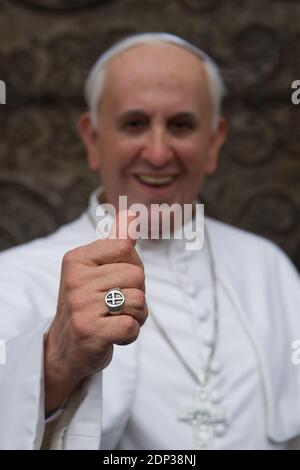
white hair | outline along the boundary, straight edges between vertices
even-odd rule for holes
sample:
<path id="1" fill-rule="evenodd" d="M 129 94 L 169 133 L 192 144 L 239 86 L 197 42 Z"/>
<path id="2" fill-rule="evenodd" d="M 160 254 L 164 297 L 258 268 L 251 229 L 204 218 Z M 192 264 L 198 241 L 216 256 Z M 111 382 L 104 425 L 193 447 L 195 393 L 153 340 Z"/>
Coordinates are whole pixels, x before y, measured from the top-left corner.
<path id="1" fill-rule="evenodd" d="M 166 42 L 174 44 L 188 50 L 200 58 L 203 63 L 207 76 L 209 84 L 209 88 L 213 105 L 213 129 L 217 129 L 218 121 L 220 116 L 222 100 L 225 92 L 225 88 L 219 68 L 210 56 L 202 50 L 183 39 L 175 35 L 166 33 L 144 33 L 132 35 L 118 42 L 103 53 L 94 64 L 87 77 L 84 90 L 87 103 L 92 116 L 92 121 L 94 125 L 97 123 L 97 109 L 102 93 L 107 63 L 129 48 L 139 45 L 144 44 Z"/>

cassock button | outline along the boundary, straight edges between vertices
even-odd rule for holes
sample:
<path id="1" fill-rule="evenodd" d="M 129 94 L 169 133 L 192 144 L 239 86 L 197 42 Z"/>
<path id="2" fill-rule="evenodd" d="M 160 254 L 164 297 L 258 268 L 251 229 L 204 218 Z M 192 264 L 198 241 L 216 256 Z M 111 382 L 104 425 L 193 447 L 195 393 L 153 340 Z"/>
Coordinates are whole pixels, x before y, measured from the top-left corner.
<path id="1" fill-rule="evenodd" d="M 221 403 L 222 399 L 222 397 L 220 393 L 214 390 L 214 391 L 211 392 L 211 400 L 213 404 L 217 404 Z"/>
<path id="2" fill-rule="evenodd" d="M 226 430 L 226 426 L 225 425 L 221 423 L 217 423 L 215 426 L 215 433 L 217 437 L 221 437 L 225 434 Z"/>
<path id="3" fill-rule="evenodd" d="M 204 336 L 203 343 L 208 347 L 212 347 L 214 342 L 214 340 L 211 334 Z"/>
<path id="4" fill-rule="evenodd" d="M 192 296 L 193 297 L 195 297 L 197 295 L 198 289 L 196 284 L 192 283 L 187 286 L 187 290 L 188 294 Z"/>
<path id="5" fill-rule="evenodd" d="M 206 321 L 209 315 L 210 311 L 211 310 L 207 307 L 204 307 L 202 310 L 201 306 L 198 312 L 198 316 L 201 322 L 202 321 Z"/>
<path id="6" fill-rule="evenodd" d="M 213 360 L 211 364 L 211 368 L 210 366 L 211 371 L 213 374 L 217 374 L 219 373 L 221 369 L 221 365 L 218 361 L 214 360 Z"/>

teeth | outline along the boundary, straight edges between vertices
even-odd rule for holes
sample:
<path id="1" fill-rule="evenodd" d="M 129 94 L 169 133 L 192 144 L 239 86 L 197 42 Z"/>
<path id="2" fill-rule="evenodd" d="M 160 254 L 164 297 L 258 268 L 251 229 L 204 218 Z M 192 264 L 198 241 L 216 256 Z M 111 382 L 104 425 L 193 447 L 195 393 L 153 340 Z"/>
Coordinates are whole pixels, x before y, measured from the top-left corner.
<path id="1" fill-rule="evenodd" d="M 159 186 L 160 185 L 168 184 L 169 183 L 173 181 L 175 177 L 174 175 L 155 176 L 149 175 L 137 175 L 138 179 L 143 182 L 146 183 Z"/>

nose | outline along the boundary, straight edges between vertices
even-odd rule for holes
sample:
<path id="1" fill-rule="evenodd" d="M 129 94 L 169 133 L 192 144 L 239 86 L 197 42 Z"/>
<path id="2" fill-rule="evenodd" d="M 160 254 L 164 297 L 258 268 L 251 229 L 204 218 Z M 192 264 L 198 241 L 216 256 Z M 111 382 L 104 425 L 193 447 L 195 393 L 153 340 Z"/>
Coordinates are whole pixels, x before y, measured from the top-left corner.
<path id="1" fill-rule="evenodd" d="M 161 127 L 151 128 L 147 134 L 145 144 L 141 153 L 141 157 L 146 160 L 154 166 L 161 167 L 165 166 L 166 164 L 174 158 L 174 153 L 169 136 L 167 135 L 167 131 Z"/>

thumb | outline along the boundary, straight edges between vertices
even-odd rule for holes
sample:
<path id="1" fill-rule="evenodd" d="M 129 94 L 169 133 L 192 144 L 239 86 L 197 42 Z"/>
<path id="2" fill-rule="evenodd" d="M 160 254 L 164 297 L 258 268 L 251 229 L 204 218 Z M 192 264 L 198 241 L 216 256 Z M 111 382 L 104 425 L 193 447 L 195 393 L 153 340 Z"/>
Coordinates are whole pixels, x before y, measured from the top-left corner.
<path id="1" fill-rule="evenodd" d="M 116 216 L 110 231 L 108 238 L 113 239 L 130 239 L 134 246 L 136 243 L 136 238 L 134 238 L 130 230 L 129 230 L 131 222 L 136 218 L 136 213 L 131 210 L 124 210 L 119 212 Z"/>

